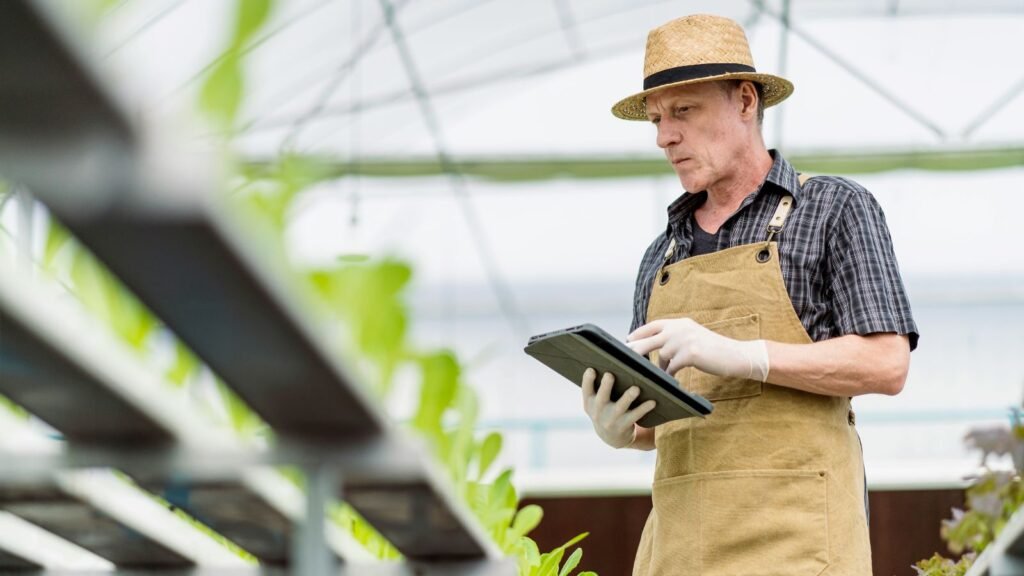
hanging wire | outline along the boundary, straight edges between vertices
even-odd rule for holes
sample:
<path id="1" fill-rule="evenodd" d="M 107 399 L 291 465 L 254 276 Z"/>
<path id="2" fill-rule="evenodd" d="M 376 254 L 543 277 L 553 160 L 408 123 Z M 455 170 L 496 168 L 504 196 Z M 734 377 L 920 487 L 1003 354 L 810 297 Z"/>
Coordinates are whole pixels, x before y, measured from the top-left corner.
<path id="1" fill-rule="evenodd" d="M 409 81 L 410 86 L 415 96 L 425 123 L 433 141 L 442 170 L 448 177 L 453 193 L 459 204 L 464 218 L 474 242 L 474 246 L 490 285 L 498 301 L 499 308 L 517 339 L 524 341 L 529 333 L 525 318 L 520 312 L 514 298 L 497 265 L 485 231 L 470 199 L 465 177 L 457 168 L 448 153 L 430 95 L 426 90 L 395 14 L 393 6 L 389 0 L 380 0 L 381 9 Z"/>
<path id="2" fill-rule="evenodd" d="M 609 57 L 621 56 L 623 50 L 636 47 L 636 39 L 628 39 L 583 54 L 579 60 L 572 58 L 486 73 L 466 79 L 436 86 L 431 91 L 432 96 L 447 96 L 484 86 L 491 86 L 548 74 L 586 62 L 593 63 Z M 375 97 L 373 101 L 365 102 L 356 101 L 347 107 L 334 108 L 332 113 L 323 111 L 318 115 L 320 119 L 353 115 L 358 117 L 360 113 L 399 103 L 411 97 L 409 90 L 401 89 L 391 93 Z M 750 15 L 744 20 L 744 27 L 749 29 L 757 24 L 761 16 L 761 0 L 755 3 Z M 631 4 L 629 8 L 608 12 L 589 18 L 583 21 L 594 21 L 614 16 L 635 9 L 636 5 Z M 308 144 L 305 149 L 314 149 L 325 140 L 332 138 L 334 134 L 329 134 Z M 380 128 L 377 133 L 382 138 L 404 128 L 400 126 L 392 129 Z M 276 124 L 267 124 L 264 128 L 281 127 Z M 666 0 L 654 0 L 649 4 L 655 4 Z M 536 39 L 536 34 L 528 37 Z"/>
<path id="3" fill-rule="evenodd" d="M 379 40 L 386 28 L 384 22 L 379 22 L 350 52 L 349 56 L 338 66 L 312 105 L 292 123 L 280 146 L 282 150 L 290 149 L 308 122 L 319 114 L 341 84 L 356 67 L 358 63 L 374 46 Z M 359 1 L 353 1 L 351 5 L 354 19 L 358 11 Z M 353 24 L 351 33 L 353 38 L 359 33 L 358 25 Z"/>
<path id="4" fill-rule="evenodd" d="M 582 40 L 579 34 L 578 26 L 575 17 L 567 0 L 552 0 L 556 9 L 562 33 L 573 56 L 578 60 L 582 60 L 585 54 Z"/>
<path id="5" fill-rule="evenodd" d="M 314 4 L 307 9 L 300 12 L 288 20 L 283 22 L 275 28 L 264 33 L 237 50 L 239 56 L 248 54 L 262 46 L 297 23 L 314 14 L 321 9 L 332 4 L 332 0 L 322 0 L 321 2 Z M 230 48 L 219 53 L 216 57 L 187 79 L 169 92 L 157 102 L 158 106 L 164 104 L 205 76 L 207 73 L 234 51 Z"/>
<path id="6" fill-rule="evenodd" d="M 448 84 L 435 85 L 431 92 L 434 96 L 447 95 L 465 90 L 544 74 L 562 69 L 585 61 L 590 62 L 606 57 L 621 55 L 621 49 L 636 46 L 636 38 L 594 50 L 584 54 L 580 60 L 570 59 L 505 69 L 478 75 L 463 81 L 455 81 Z M 492 57 L 530 42 L 555 34 L 561 34 L 560 30 L 545 30 L 539 32 L 535 31 L 504 39 L 490 46 L 476 47 L 465 58 L 440 67 L 453 72 L 457 72 L 469 65 L 483 62 L 482 55 Z M 412 99 L 414 95 L 405 89 L 374 97 L 372 102 L 359 102 L 338 106 L 326 106 L 318 114 L 317 119 L 345 116 Z M 243 125 L 236 131 L 236 135 L 274 130 L 289 126 L 301 116 L 288 115 L 257 118 Z M 643 3 L 630 3 L 624 8 L 619 8 L 578 20 L 577 26 L 619 16 L 626 13 L 672 0 L 649 0 Z"/>
<path id="7" fill-rule="evenodd" d="M 961 138 L 967 139 L 978 129 L 990 120 L 995 115 L 1019 96 L 1024 89 L 1024 77 L 1021 77 L 1011 88 L 994 100 L 987 106 L 970 122 L 967 125 L 961 134 Z"/>
<path id="8" fill-rule="evenodd" d="M 112 57 L 116 53 L 138 38 L 145 32 L 151 28 L 184 5 L 187 0 L 177 0 L 165 9 L 145 22 L 138 28 L 131 33 L 118 44 L 102 56 L 102 60 L 106 60 Z M 111 10 L 112 11 L 122 6 L 126 3 L 124 1 Z"/>
<path id="9" fill-rule="evenodd" d="M 781 25 L 881 97 L 929 130 L 942 140 L 946 138 L 945 132 L 936 124 L 859 69 L 800 28 L 792 25 L 790 21 L 762 4 L 761 8 L 763 12 L 778 21 Z"/>
<path id="10" fill-rule="evenodd" d="M 361 177 L 358 172 L 359 164 L 361 136 L 359 117 L 354 117 L 350 131 L 350 159 L 351 175 L 349 179 L 351 186 L 349 195 L 350 203 L 349 237 L 356 245 L 356 251 L 359 247 L 357 241 L 359 232 L 360 189 Z M 361 2 L 352 2 L 351 29 L 351 37 L 356 38 L 361 24 L 362 14 L 360 8 Z M 359 98 L 361 89 L 359 69 L 352 72 L 351 91 L 352 100 Z M 365 254 L 358 254 L 353 251 L 351 256 L 362 258 Z"/>
<path id="11" fill-rule="evenodd" d="M 470 65 L 479 64 L 509 51 L 519 49 L 524 45 L 556 35 L 563 33 L 561 29 L 549 29 L 531 30 L 525 33 L 508 35 L 495 40 L 487 45 L 479 46 L 474 45 L 471 49 L 460 55 L 462 57 L 451 62 L 439 64 L 437 67 L 450 73 L 456 73 Z M 644 2 L 631 2 L 624 7 L 619 7 L 575 21 L 575 26 L 578 30 L 582 25 L 619 17 L 627 13 L 642 9 L 647 9 L 657 4 L 668 2 L 673 0 L 648 0 Z"/>
<path id="12" fill-rule="evenodd" d="M 344 79 L 364 58 L 372 53 L 377 41 L 386 28 L 382 21 L 373 31 L 366 36 L 357 49 L 353 50 L 343 63 L 334 67 L 335 71 L 327 81 L 327 86 L 315 104 L 304 112 L 290 118 L 286 124 L 292 125 L 292 129 L 286 139 L 296 140 L 298 136 L 292 134 L 296 126 L 301 130 L 309 120 L 319 117 L 333 93 Z M 286 105 L 300 95 L 309 84 L 322 78 L 324 71 L 318 68 L 269 98 L 267 107 L 272 110 Z M 410 35 L 427 30 L 452 18 L 480 7 L 495 0 L 470 0 L 450 10 L 410 31 Z M 235 136 L 259 129 L 263 119 L 257 116 L 242 123 L 232 132 Z M 396 9 L 402 9 L 409 0 L 404 0 L 400 3 L 396 3 Z"/>

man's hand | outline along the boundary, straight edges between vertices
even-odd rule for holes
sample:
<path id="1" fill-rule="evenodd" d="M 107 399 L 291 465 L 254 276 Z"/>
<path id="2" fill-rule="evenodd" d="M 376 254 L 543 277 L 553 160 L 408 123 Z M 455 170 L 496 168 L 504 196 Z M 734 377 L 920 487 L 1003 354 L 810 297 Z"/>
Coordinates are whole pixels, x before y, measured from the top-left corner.
<path id="1" fill-rule="evenodd" d="M 678 318 L 653 321 L 637 329 L 627 337 L 627 345 L 642 356 L 658 350 L 658 364 L 672 375 L 683 368 L 693 366 L 704 372 L 721 376 L 748 378 L 763 382 L 768 379 L 769 363 L 767 348 L 764 340 L 740 341 L 722 336 L 702 326 L 690 318 Z"/>
<path id="2" fill-rule="evenodd" d="M 582 384 L 584 410 L 590 418 L 597 434 L 605 443 L 614 448 L 630 447 L 636 442 L 639 426 L 635 423 L 654 408 L 656 404 L 655 400 L 650 400 L 630 410 L 629 405 L 639 397 L 640 389 L 635 386 L 631 387 L 614 403 L 609 399 L 614 382 L 614 376 L 608 372 L 603 375 L 600 386 L 595 393 L 594 384 L 597 372 L 592 368 L 588 368 L 583 375 Z"/>

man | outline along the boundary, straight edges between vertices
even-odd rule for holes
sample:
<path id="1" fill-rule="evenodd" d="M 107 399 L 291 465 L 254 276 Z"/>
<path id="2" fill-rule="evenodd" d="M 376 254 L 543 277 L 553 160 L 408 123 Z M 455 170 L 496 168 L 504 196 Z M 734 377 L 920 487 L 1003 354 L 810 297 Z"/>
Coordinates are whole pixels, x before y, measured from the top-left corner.
<path id="1" fill-rule="evenodd" d="M 903 388 L 917 333 L 882 211 L 869 192 L 847 179 L 819 176 L 805 181 L 779 153 L 767 150 L 760 131 L 763 108 L 779 103 L 794 90 L 789 80 L 755 72 L 744 32 L 733 20 L 697 14 L 672 21 L 650 32 L 646 50 L 644 91 L 616 103 L 612 112 L 620 118 L 653 122 L 658 142 L 687 192 L 668 207 L 668 228 L 650 245 L 639 269 L 630 346 L 674 375 L 681 386 L 714 402 L 714 412 L 705 419 L 685 419 L 645 430 L 635 422 L 653 408 L 653 401 L 631 408 L 639 391 L 630 388 L 616 403 L 609 399 L 613 376 L 586 371 L 582 382 L 584 405 L 598 435 L 613 448 L 658 449 L 652 505 L 634 565 L 634 576 L 677 575 L 871 575 L 862 454 L 849 397 L 872 393 L 895 395 Z"/>

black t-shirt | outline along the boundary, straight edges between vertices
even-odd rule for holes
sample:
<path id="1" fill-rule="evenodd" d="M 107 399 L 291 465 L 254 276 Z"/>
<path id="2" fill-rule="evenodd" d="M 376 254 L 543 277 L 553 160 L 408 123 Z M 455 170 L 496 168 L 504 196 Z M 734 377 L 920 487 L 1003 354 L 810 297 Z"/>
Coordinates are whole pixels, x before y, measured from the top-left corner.
<path id="1" fill-rule="evenodd" d="M 700 227 L 692 213 L 691 212 L 693 236 L 690 253 L 690 257 L 714 252 L 717 251 L 718 243 L 718 233 L 714 234 L 710 234 Z"/>

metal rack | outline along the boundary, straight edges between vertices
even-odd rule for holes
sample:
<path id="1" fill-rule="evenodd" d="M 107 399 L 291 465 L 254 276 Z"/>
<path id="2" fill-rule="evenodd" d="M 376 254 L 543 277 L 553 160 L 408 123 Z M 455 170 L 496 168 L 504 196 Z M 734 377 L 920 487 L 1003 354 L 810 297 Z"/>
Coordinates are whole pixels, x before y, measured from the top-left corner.
<path id="1" fill-rule="evenodd" d="M 41 2 L 11 0 L 0 3 L 0 169 L 25 185 L 272 428 L 275 437 L 270 446 L 248 446 L 204 424 L 142 364 L 116 342 L 9 270 L 0 271 L 0 392 L 58 430 L 67 441 L 44 453 L 0 454 L 0 507 L 116 564 L 119 573 L 204 574 L 513 574 L 515 563 L 503 558 L 465 506 L 453 497 L 444 477 L 419 444 L 397 431 L 329 349 L 304 306 L 301 287 L 290 284 L 269 253 L 215 199 L 216 172 L 200 158 L 168 150 L 166 140 L 139 127 L 93 71 L 73 35 Z M 146 532 L 130 517 L 76 491 L 68 478 L 88 468 L 116 469 L 131 479 L 139 491 L 159 495 L 256 557 L 261 565 L 210 568 L 158 532 Z M 327 506 L 339 497 L 354 508 L 405 556 L 405 563 L 360 564 L 356 547 L 331 531 L 324 514 Z M 11 550 L 0 550 L 0 571 L 40 570 L 40 564 Z M 297 466 L 307 474 L 304 494 L 272 470 L 279 465 Z"/>

